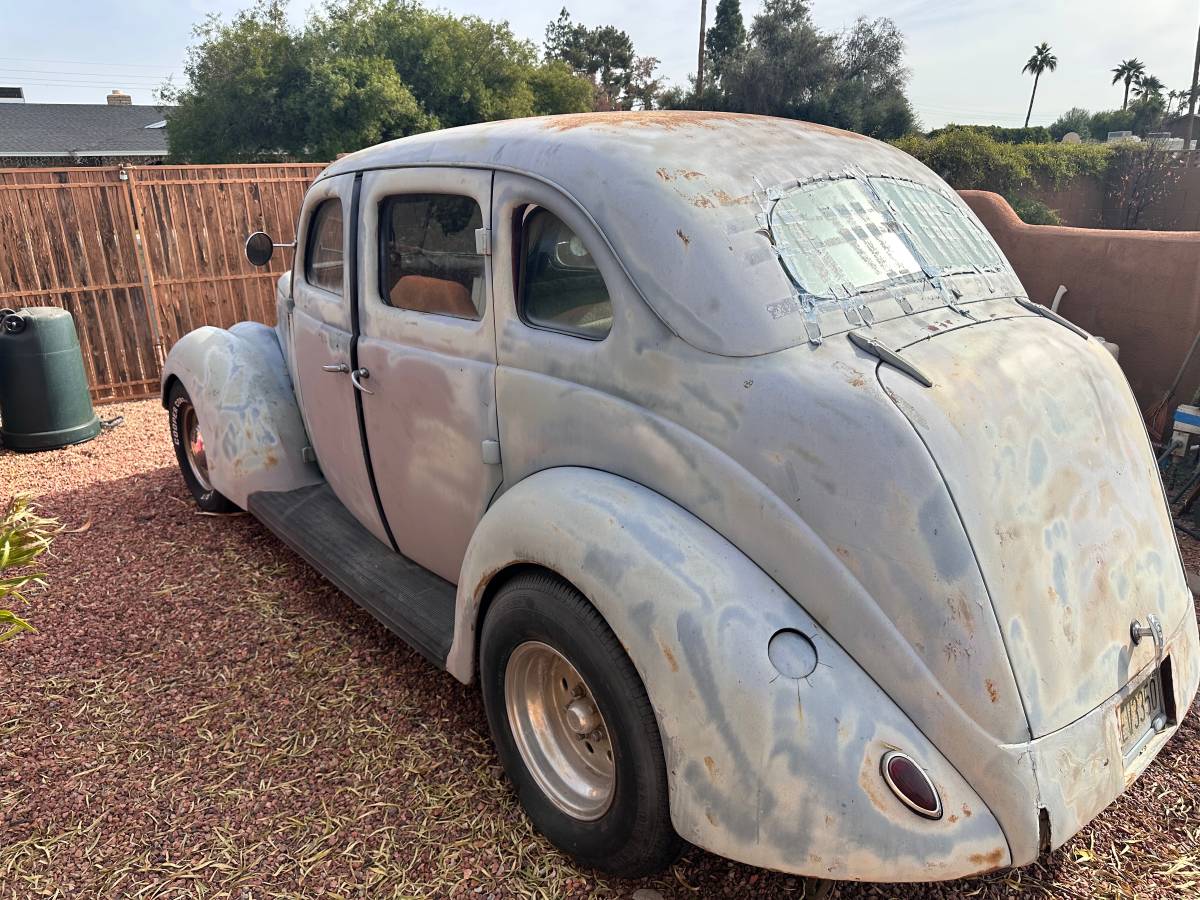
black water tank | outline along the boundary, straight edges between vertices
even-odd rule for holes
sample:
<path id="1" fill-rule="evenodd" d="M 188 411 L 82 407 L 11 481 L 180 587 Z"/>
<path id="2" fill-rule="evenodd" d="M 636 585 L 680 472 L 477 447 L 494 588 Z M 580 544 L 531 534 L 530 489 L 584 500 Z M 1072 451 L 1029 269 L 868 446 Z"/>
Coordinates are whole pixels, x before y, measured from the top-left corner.
<path id="1" fill-rule="evenodd" d="M 6 449 L 21 451 L 46 450 L 89 440 L 99 433 L 101 426 L 91 402 L 80 348 L 72 316 L 65 310 L 54 307 L 31 307 L 15 311 L 5 309 L 0 317 L 0 441 Z"/>

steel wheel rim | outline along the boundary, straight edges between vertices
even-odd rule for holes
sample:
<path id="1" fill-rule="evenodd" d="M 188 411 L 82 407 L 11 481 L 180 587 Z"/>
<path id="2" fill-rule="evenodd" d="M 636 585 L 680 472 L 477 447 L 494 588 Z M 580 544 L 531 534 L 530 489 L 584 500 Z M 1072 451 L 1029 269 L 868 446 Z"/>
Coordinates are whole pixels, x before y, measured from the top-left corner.
<path id="1" fill-rule="evenodd" d="M 609 732 L 591 690 L 572 664 L 550 645 L 537 641 L 528 641 L 514 649 L 506 665 L 504 691 L 509 727 L 526 767 L 548 799 L 560 810 L 578 820 L 591 821 L 600 818 L 608 809 L 615 793 L 615 768 Z"/>
<path id="2" fill-rule="evenodd" d="M 187 460 L 193 475 L 205 491 L 211 491 L 212 487 L 209 478 L 206 452 L 204 440 L 199 428 L 199 423 L 193 406 L 189 404 L 184 409 L 183 433 Z"/>

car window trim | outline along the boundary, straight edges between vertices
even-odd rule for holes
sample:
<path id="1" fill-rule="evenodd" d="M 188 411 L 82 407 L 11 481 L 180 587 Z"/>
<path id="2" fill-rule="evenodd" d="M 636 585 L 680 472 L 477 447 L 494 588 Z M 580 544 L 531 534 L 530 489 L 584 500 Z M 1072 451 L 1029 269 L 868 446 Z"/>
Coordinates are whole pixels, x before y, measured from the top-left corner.
<path id="1" fill-rule="evenodd" d="M 412 309 L 407 307 L 396 306 L 390 303 L 390 293 L 386 290 L 387 264 L 387 247 L 384 211 L 389 201 L 397 198 L 427 196 L 438 196 L 455 197 L 470 200 L 480 212 L 481 222 L 483 222 L 483 209 L 477 198 L 471 195 L 437 191 L 424 190 L 419 192 L 389 194 L 381 198 L 377 204 L 376 244 L 377 248 L 377 283 L 376 287 L 380 305 L 385 309 L 421 316 L 431 316 L 463 322 L 481 322 L 485 320 L 488 310 L 488 292 L 485 287 L 482 307 L 474 317 L 459 316 L 444 312 Z M 486 275 L 486 255 L 479 255 L 484 261 Z"/>
<path id="2" fill-rule="evenodd" d="M 341 300 L 346 299 L 346 207 L 342 203 L 342 197 L 324 197 L 308 215 L 308 228 L 305 234 L 304 255 L 304 281 L 307 286 L 324 292 Z M 342 289 L 332 290 L 312 280 L 312 247 L 317 238 L 318 227 L 323 223 L 318 217 L 325 203 L 336 203 L 342 215 Z"/>
<path id="3" fill-rule="evenodd" d="M 525 326 L 536 330 L 560 334 L 596 344 L 601 343 L 612 334 L 612 324 L 601 337 L 584 332 L 531 321 L 526 312 L 526 300 L 524 292 L 528 258 L 529 254 L 527 245 L 528 235 L 526 223 L 532 214 L 539 210 L 544 210 L 566 226 L 565 220 L 550 208 L 538 203 L 528 203 L 521 215 L 519 223 L 514 223 L 517 233 L 514 246 L 519 247 L 519 268 L 514 268 L 515 277 L 514 296 L 517 317 Z M 611 292 L 603 274 L 597 265 L 597 272 L 605 288 L 611 306 L 613 301 Z"/>

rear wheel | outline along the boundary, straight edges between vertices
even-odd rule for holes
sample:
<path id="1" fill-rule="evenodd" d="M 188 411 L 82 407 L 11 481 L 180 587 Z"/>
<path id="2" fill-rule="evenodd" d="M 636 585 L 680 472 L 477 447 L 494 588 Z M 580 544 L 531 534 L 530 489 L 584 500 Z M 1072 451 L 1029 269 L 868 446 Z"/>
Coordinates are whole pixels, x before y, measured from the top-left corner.
<path id="1" fill-rule="evenodd" d="M 201 510 L 214 513 L 227 513 L 236 511 L 237 507 L 227 498 L 213 488 L 209 474 L 207 453 L 200 421 L 190 397 L 181 382 L 176 381 L 172 386 L 168 395 L 168 408 L 172 440 L 183 479 Z"/>
<path id="2" fill-rule="evenodd" d="M 653 873 L 672 863 L 683 845 L 671 826 L 665 763 L 656 719 L 639 676 L 611 630 L 587 600 L 566 582 L 547 574 L 518 575 L 501 588 L 487 612 L 480 638 L 480 678 L 491 732 L 502 763 L 527 814 L 542 834 L 585 865 L 623 878 Z"/>

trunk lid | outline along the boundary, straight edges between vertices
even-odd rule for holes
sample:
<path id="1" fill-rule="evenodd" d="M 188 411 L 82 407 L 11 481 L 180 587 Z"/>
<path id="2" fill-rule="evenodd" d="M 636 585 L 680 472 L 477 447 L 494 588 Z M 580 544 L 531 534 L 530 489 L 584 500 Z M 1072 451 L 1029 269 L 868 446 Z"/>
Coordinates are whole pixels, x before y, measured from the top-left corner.
<path id="1" fill-rule="evenodd" d="M 1012 306 L 1009 315 L 957 328 L 965 320 L 948 310 L 931 323 L 904 322 L 867 333 L 931 379 L 932 388 L 888 364 L 877 368 L 882 385 L 922 438 L 946 481 L 977 558 L 998 619 L 1034 738 L 1069 724 L 1119 691 L 1140 668 L 1154 659 L 1153 641 L 1131 644 L 1130 621 L 1155 613 L 1169 632 L 1189 611 L 1191 603 L 1157 468 L 1137 407 L 1117 363 L 1101 346 L 1048 319 Z"/>

